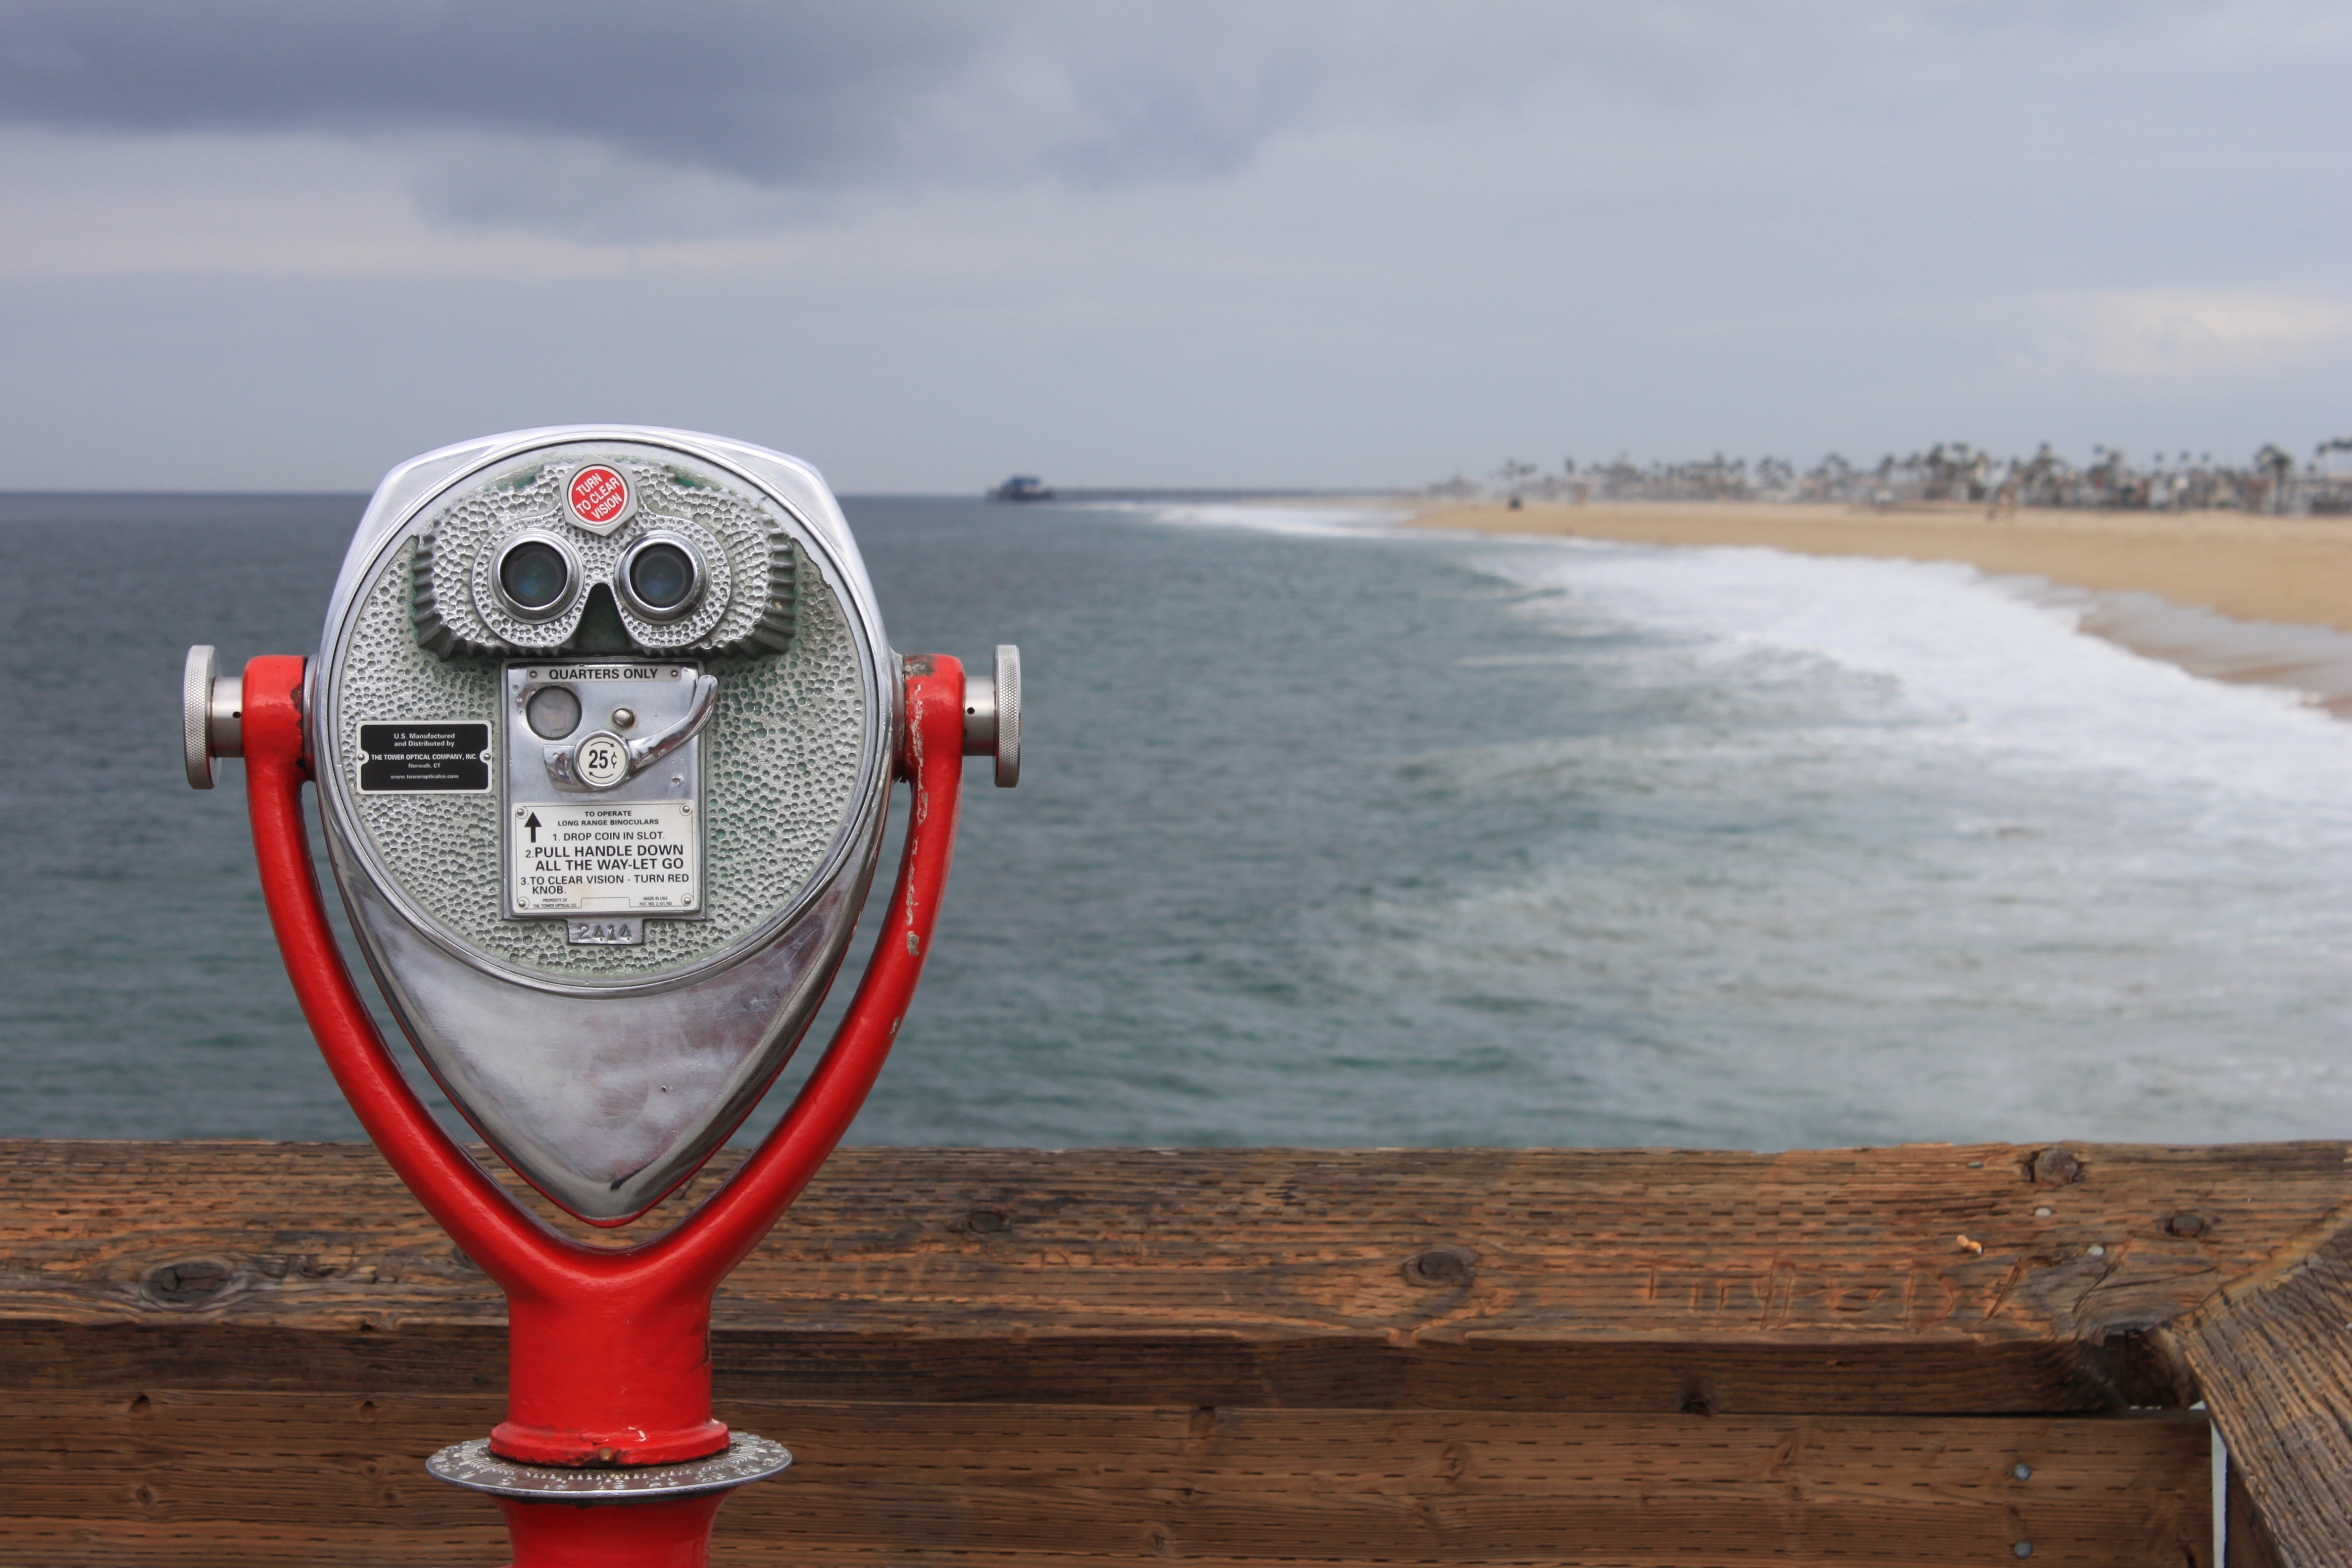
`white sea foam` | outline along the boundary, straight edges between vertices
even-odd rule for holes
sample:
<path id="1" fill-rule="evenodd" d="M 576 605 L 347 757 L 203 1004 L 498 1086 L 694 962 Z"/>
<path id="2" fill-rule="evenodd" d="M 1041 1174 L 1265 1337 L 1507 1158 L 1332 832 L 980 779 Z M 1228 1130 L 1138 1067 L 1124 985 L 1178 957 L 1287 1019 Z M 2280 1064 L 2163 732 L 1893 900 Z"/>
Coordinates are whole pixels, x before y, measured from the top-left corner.
<path id="1" fill-rule="evenodd" d="M 1790 554 L 1762 549 L 1649 549 L 1576 544 L 1478 552 L 1479 564 L 1528 586 L 1558 590 L 1584 611 L 1687 637 L 1699 662 L 1718 668 L 1760 658 L 1821 658 L 1849 676 L 1893 681 L 1900 694 L 1887 712 L 1916 721 L 1907 739 L 1989 758 L 2205 783 L 2226 795 L 2294 802 L 2307 830 L 2315 817 L 2347 825 L 2352 731 L 2284 689 L 2202 679 L 2176 663 L 2143 656 L 2084 631 L 2096 605 L 2052 597 L 1958 564 Z"/>
<path id="2" fill-rule="evenodd" d="M 1854 676 L 1895 681 L 1913 717 L 1930 721 L 1945 742 L 2017 756 L 2209 778 L 2242 791 L 2275 784 L 2284 796 L 2345 821 L 2352 796 L 2340 787 L 2352 755 L 2352 727 L 2333 721 L 2306 697 L 2352 690 L 2352 637 L 2321 628 L 2246 623 L 2142 595 L 2090 595 L 1951 563 L 1804 555 L 1755 548 L 1655 548 L 1565 539 L 1480 543 L 1463 552 L 1475 564 L 1530 589 L 1558 591 L 1583 615 L 1689 639 L 1692 656 L 1709 667 L 1819 658 Z M 1202 503 L 1134 507 L 1167 523 L 1360 539 L 1397 538 L 1396 511 Z"/>
<path id="3" fill-rule="evenodd" d="M 1315 507 L 1297 505 L 1218 503 L 1119 502 L 1107 504 L 1106 509 L 1139 513 L 1173 526 L 1241 529 L 1295 536 L 1367 539 L 1393 539 L 1402 511 L 1374 505 Z"/>
<path id="4" fill-rule="evenodd" d="M 1333 956 L 1334 980 L 1360 991 L 1566 1018 L 1558 1060 L 1520 1062 L 1513 1092 L 1528 1118 L 1594 1114 L 1673 1141 L 1790 1145 L 1916 1138 L 2080 1136 L 2190 1140 L 2342 1135 L 2352 1123 L 2352 1070 L 2340 1061 L 2352 1004 L 2352 727 L 2283 687 L 2221 682 L 2089 633 L 2126 610 L 2166 630 L 2161 610 L 1990 577 L 1961 565 L 1565 541 L 1448 540 L 1426 544 L 1511 585 L 1496 611 L 1552 628 L 1562 651 L 1462 658 L 1463 679 L 1579 680 L 1594 689 L 1607 719 L 1578 731 L 1413 757 L 1403 771 L 1437 810 L 1505 799 L 1549 804 L 1554 825 L 1524 843 L 1521 871 L 1473 887 L 1373 892 L 1342 916 L 1360 936 Z M 2189 617 L 2168 625 L 2179 641 L 2272 657 L 2262 635 Z M 1179 521 L 1308 531 L 1310 524 L 1206 507 Z M 2340 650 L 2298 635 L 2289 650 L 2317 665 Z"/>
<path id="5" fill-rule="evenodd" d="M 1958 566 L 1788 555 L 1766 550 L 1506 549 L 1483 555 L 1489 570 L 1559 594 L 1534 610 L 1589 625 L 1595 616 L 1674 635 L 1627 663 L 1682 663 L 1745 689 L 1751 721 L 1638 742 L 1643 784 L 1700 801 L 1739 797 L 1777 827 L 1738 837 L 1737 862 L 1695 882 L 1675 837 L 1654 865 L 1560 855 L 1522 885 L 1461 900 L 1436 949 L 1484 964 L 1501 926 L 1604 918 L 1641 949 L 1614 956 L 1658 991 L 1703 992 L 1752 1020 L 1685 1043 L 1709 1058 L 1692 1089 L 1727 1124 L 1777 1100 L 1780 1142 L 1812 1142 L 1866 1128 L 1914 1136 L 2080 1135 L 2200 1139 L 2340 1133 L 2352 1118 L 2352 1086 L 2333 1043 L 2352 1014 L 2343 955 L 2352 942 L 2352 728 L 2276 688 L 2217 683 L 2082 632 L 2086 613 Z M 1757 1078 L 1795 1070 L 1802 1094 Z"/>

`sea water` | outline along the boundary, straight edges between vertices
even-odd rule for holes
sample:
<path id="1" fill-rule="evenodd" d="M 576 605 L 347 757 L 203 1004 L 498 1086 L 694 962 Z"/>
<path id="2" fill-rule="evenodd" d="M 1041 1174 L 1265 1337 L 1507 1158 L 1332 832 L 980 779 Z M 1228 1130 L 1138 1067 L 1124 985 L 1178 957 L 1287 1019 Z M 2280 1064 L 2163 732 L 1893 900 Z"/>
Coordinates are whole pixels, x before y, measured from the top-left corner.
<path id="1" fill-rule="evenodd" d="M 2085 633 L 2121 608 L 1945 565 L 1408 533 L 1376 515 L 1273 508 L 1089 508 L 854 498 L 848 503 L 896 647 L 984 659 L 999 640 L 1024 652 L 1027 763 L 1020 788 L 1001 792 L 971 763 L 962 838 L 927 979 L 856 1138 L 886 1142 L 1818 1145 L 1971 1138 L 2214 1140 L 2346 1135 L 2352 1079 L 2339 1064 L 2352 1023 L 2352 726 L 2275 688 L 2218 683 Z M 178 662 L 188 642 L 219 643 L 225 660 L 310 647 L 362 498 L 0 498 L 0 704 L 13 753 L 0 787 L 13 833 L 0 915 L 0 1134 L 356 1137 L 292 1005 L 255 888 L 236 763 L 210 795 L 187 791 L 176 760 Z"/>

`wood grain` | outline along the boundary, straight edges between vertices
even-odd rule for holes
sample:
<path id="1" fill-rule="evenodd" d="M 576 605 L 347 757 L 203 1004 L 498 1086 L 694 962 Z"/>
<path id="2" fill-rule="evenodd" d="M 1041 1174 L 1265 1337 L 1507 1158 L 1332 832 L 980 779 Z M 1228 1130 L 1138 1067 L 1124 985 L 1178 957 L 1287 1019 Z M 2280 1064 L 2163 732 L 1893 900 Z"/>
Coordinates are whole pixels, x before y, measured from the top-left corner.
<path id="1" fill-rule="evenodd" d="M 720 1297 L 712 1345 L 724 1416 L 793 1444 L 802 1459 L 787 1480 L 746 1491 L 722 1514 L 720 1556 L 829 1563 L 1185 1562 L 1984 1563 L 2032 1540 L 2035 1562 L 2205 1563 L 2211 1525 L 2201 1394 L 2231 1437 L 2247 1512 L 2236 1560 L 2339 1564 L 2352 1443 L 2346 1144 L 2211 1147 L 1980 1145 L 1756 1154 L 1666 1151 L 843 1151 Z M 500 1536 L 484 1504 L 425 1481 L 420 1457 L 494 1420 L 504 1383 L 504 1303 L 362 1145 L 0 1143 L 0 1408 L 19 1440 L 1 1480 L 0 1563 L 206 1556 L 220 1562 L 492 1563 Z"/>
<path id="2" fill-rule="evenodd" d="M 2312 1251 L 2283 1258 L 2273 1267 L 2234 1285 L 2176 1327 L 2164 1331 L 2166 1341 L 2196 1376 L 2229 1449 L 2231 1467 L 2275 1561 L 2294 1567 L 2352 1563 L 2352 1235 L 2340 1233 Z"/>
<path id="3" fill-rule="evenodd" d="M 1475 1412 L 1247 1411 L 867 1403 L 734 1404 L 725 1418 L 789 1442 L 798 1460 L 782 1479 L 744 1489 L 722 1514 L 721 1548 L 787 1550 L 797 1561 L 921 1550 L 1004 1557 L 1416 1562 L 1801 1560 L 1861 1554 L 1929 1564 L 1994 1562 L 2030 1541 L 2036 1561 L 2078 1563 L 2206 1563 L 2210 1537 L 2205 1424 L 2195 1417 L 1984 1418 L 1596 1416 L 1578 1419 Z M 487 1500 L 429 1482 L 419 1467 L 425 1452 L 494 1418 L 495 1401 L 209 1393 L 0 1400 L 0 1420 L 44 1436 L 0 1474 L 0 1560 L 94 1561 L 167 1540 L 202 1541 L 232 1523 L 277 1546 L 250 1561 L 282 1560 L 361 1530 L 383 1561 L 487 1560 L 500 1534 Z"/>
<path id="4" fill-rule="evenodd" d="M 723 1366 L 756 1380 L 793 1374 L 762 1363 L 781 1346 L 830 1394 L 851 1395 L 868 1378 L 887 1396 L 1024 1397 L 1100 1374 L 1126 1381 L 1121 1398 L 1174 1394 L 1187 1403 L 1413 1404 L 1460 1396 L 1551 1408 L 1992 1410 L 2104 1409 L 2172 1397 L 2134 1336 L 2188 1312 L 2285 1247 L 2317 1246 L 2341 1224 L 2348 1198 L 2343 1144 L 2198 1149 L 2077 1146 L 2065 1183 L 2035 1182 L 2036 1150 L 1995 1145 L 1780 1154 L 1522 1151 L 844 1151 L 721 1295 L 716 1326 Z M 504 1313 L 499 1292 L 431 1225 L 366 1147 L 321 1145 L 0 1143 L 0 1317 L 56 1330 L 118 1325 L 299 1330 L 304 1335 L 423 1335 L 425 1371 L 457 1342 L 488 1347 Z M 1160 1366 L 1196 1359 L 1203 1387 L 1175 1387 Z M 325 1352 L 367 1363 L 370 1346 Z M 1809 1386 L 1843 1404 L 1798 1403 Z"/>

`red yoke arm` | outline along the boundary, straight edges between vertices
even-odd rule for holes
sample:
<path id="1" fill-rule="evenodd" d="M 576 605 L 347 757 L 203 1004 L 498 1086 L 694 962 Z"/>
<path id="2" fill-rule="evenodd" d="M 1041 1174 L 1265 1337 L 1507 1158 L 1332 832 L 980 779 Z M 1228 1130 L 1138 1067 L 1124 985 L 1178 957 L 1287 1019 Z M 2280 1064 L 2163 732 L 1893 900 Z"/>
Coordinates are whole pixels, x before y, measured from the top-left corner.
<path id="1" fill-rule="evenodd" d="M 406 1084 L 354 985 L 328 921 L 310 852 L 300 792 L 311 771 L 303 749 L 301 703 L 305 660 L 297 656 L 255 658 L 246 667 L 242 701 L 247 802 L 260 877 L 272 926 L 302 1012 L 339 1086 L 368 1134 L 404 1182 L 460 1248 L 510 1293 L 537 1289 L 533 1262 L 551 1259 L 556 1247 L 573 1245 L 510 1201 L 486 1172 L 441 1129 Z"/>
<path id="2" fill-rule="evenodd" d="M 960 661 L 942 656 L 916 656 L 906 658 L 903 773 L 910 783 L 912 798 L 901 865 L 883 926 L 855 997 L 824 1056 L 778 1126 L 729 1183 L 687 1221 L 645 1245 L 645 1255 L 714 1287 L 754 1248 L 837 1145 L 865 1101 L 897 1037 L 929 953 L 953 852 L 960 814 L 963 753 L 964 673 Z"/>
<path id="3" fill-rule="evenodd" d="M 248 805 L 266 901 L 297 997 L 339 1086 L 388 1163 L 461 1248 L 510 1295 L 548 1300 L 598 1284 L 660 1284 L 665 1291 L 706 1295 L 760 1242 L 844 1135 L 874 1083 L 903 1019 L 927 955 L 950 860 L 960 807 L 964 694 L 961 664 L 947 657 L 906 660 L 904 770 L 914 793 L 903 862 L 879 940 L 858 991 L 828 1050 L 778 1126 L 732 1180 L 680 1223 L 651 1241 L 627 1248 L 597 1248 L 560 1235 L 518 1205 L 446 1133 L 410 1089 L 358 993 L 329 926 L 310 852 L 299 789 L 310 775 L 300 728 L 304 659 L 277 655 L 253 659 L 246 668 L 242 707 Z"/>

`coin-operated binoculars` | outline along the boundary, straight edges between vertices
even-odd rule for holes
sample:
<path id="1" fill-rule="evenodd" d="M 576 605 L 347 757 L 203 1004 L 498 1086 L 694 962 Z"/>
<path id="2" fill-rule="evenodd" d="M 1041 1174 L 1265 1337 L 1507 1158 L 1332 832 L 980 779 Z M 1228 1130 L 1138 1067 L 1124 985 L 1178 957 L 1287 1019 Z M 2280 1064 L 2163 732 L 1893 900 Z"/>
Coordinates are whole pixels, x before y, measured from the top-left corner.
<path id="1" fill-rule="evenodd" d="M 563 427 L 493 437 L 424 455 L 388 475 L 361 521 L 332 595 L 317 658 L 267 656 L 220 677 L 208 647 L 190 650 L 184 689 L 188 780 L 209 788 L 215 757 L 242 755 L 261 879 L 275 932 L 307 1021 L 362 1125 L 414 1194 L 509 1299 L 509 1415 L 489 1436 L 435 1454 L 433 1473 L 499 1500 L 521 1568 L 701 1563 L 725 1493 L 788 1465 L 788 1452 L 713 1419 L 708 1333 L 714 1289 L 766 1233 L 843 1135 L 883 1065 L 927 955 L 953 847 L 963 756 L 992 754 L 999 785 L 1016 783 L 1021 761 L 1017 650 L 999 647 L 992 679 L 968 678 L 953 658 L 892 655 L 857 548 L 818 473 L 772 450 L 649 427 Z M 545 1197 L 593 1226 L 635 1220 L 685 1182 L 740 1124 L 787 1063 L 839 967 L 879 856 L 894 776 L 912 790 L 903 857 L 877 946 L 834 1041 L 772 1134 L 718 1192 L 656 1237 L 621 1248 L 566 1237 L 512 1200 L 419 1102 L 371 1019 L 329 926 L 309 851 L 299 788 L 315 781 L 335 881 L 369 966 L 417 1056 L 482 1141 Z"/>

